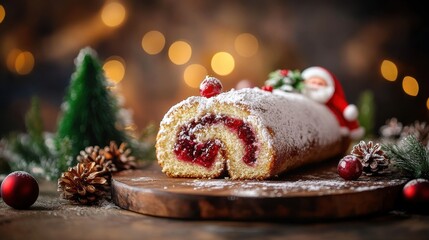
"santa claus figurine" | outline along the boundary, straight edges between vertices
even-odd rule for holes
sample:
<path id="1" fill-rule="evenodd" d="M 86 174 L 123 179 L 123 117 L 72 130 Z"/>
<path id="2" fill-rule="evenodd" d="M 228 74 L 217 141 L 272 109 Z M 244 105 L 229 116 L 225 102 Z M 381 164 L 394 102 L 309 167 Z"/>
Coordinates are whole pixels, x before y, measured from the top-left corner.
<path id="1" fill-rule="evenodd" d="M 302 71 L 302 77 L 304 80 L 303 94 L 313 100 L 326 105 L 330 109 L 337 119 L 341 128 L 341 131 L 344 136 L 348 136 L 352 139 L 355 140 L 363 137 L 364 133 L 364 129 L 359 124 L 357 119 L 358 115 L 358 111 L 356 106 L 348 103 L 341 85 L 334 75 L 324 68 L 317 66 L 313 66 Z"/>

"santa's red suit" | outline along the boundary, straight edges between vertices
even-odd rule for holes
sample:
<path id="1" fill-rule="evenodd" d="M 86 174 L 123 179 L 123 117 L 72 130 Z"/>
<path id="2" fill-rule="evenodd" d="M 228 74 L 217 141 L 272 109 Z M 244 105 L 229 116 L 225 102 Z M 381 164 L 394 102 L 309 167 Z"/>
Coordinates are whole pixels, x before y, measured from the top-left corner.
<path id="1" fill-rule="evenodd" d="M 330 109 L 337 119 L 341 128 L 341 130 L 344 135 L 349 135 L 353 139 L 360 139 L 364 134 L 364 129 L 359 124 L 357 119 L 358 113 L 356 106 L 347 102 L 344 92 L 339 82 L 335 76 L 323 67 L 314 66 L 306 69 L 302 72 L 302 76 L 306 83 L 302 93 L 315 101 L 325 104 Z M 311 82 L 310 78 L 319 78 L 324 80 L 325 85 L 314 86 Z M 310 84 L 306 82 L 309 80 Z"/>

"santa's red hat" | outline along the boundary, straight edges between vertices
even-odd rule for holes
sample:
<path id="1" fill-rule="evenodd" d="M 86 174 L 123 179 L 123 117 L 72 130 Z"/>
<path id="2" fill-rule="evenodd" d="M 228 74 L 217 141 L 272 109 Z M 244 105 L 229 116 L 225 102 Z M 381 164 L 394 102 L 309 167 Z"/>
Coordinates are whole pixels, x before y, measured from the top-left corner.
<path id="1" fill-rule="evenodd" d="M 331 87 L 333 91 L 329 92 L 331 96 L 327 99 L 327 103 L 331 98 L 342 99 L 345 101 L 346 97 L 345 96 L 344 91 L 340 83 L 337 79 L 336 76 L 326 69 L 322 67 L 318 66 L 312 66 L 302 71 L 301 75 L 303 79 L 307 79 L 313 77 L 319 77 L 324 79 L 328 87 Z M 355 105 L 351 104 L 347 104 L 342 110 L 343 115 L 348 121 L 356 120 L 358 115 L 358 111 Z"/>

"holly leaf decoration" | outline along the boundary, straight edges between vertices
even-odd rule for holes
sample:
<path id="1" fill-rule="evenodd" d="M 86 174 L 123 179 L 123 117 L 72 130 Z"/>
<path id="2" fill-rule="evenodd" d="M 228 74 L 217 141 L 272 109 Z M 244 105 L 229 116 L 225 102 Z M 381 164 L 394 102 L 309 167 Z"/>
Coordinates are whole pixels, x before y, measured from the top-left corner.
<path id="1" fill-rule="evenodd" d="M 278 89 L 287 92 L 301 92 L 304 82 L 303 84 L 303 79 L 299 70 L 278 69 L 270 73 L 269 72 L 268 80 L 266 80 L 265 85 L 273 87 L 273 89 Z"/>

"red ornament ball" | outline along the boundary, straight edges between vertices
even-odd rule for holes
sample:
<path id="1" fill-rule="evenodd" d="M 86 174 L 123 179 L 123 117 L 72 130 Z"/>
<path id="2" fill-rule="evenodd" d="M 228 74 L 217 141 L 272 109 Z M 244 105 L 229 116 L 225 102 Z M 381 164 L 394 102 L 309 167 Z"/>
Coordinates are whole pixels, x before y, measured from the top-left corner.
<path id="1" fill-rule="evenodd" d="M 11 207 L 18 209 L 25 209 L 30 207 L 37 200 L 39 193 L 39 186 L 36 180 L 33 176 L 26 172 L 22 171 L 16 171 L 9 174 L 3 181 L 1 185 L 1 196 L 4 202 Z"/>
<path id="2" fill-rule="evenodd" d="M 429 203 L 429 181 L 425 179 L 419 178 L 420 179 L 415 179 L 410 181 L 404 186 L 403 191 L 403 195 L 404 199 L 408 202 L 417 204 L 422 203 Z"/>
<path id="3" fill-rule="evenodd" d="M 217 95 L 221 93 L 222 91 L 222 83 L 217 78 L 213 77 L 208 77 L 208 76 L 201 82 L 200 87 L 200 95 L 204 97 L 209 98 Z"/>
<path id="4" fill-rule="evenodd" d="M 346 180 L 355 180 L 359 178 L 362 174 L 363 168 L 362 164 L 359 159 L 351 155 L 347 155 L 340 160 L 338 164 L 337 169 L 339 176 Z"/>

